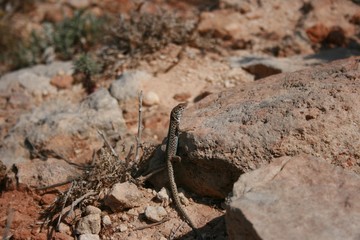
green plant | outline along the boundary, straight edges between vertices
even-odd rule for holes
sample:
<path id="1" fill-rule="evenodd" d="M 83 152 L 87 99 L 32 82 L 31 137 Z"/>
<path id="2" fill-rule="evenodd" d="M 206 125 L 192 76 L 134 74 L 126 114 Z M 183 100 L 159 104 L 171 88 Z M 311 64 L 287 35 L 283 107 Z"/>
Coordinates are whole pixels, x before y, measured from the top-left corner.
<path id="1" fill-rule="evenodd" d="M 102 68 L 102 64 L 99 63 L 95 60 L 88 54 L 81 54 L 78 59 L 75 60 L 73 64 L 74 66 L 74 70 L 75 74 L 80 74 L 82 75 L 81 80 L 85 89 L 90 93 L 93 92 L 93 91 L 96 86 L 95 82 L 94 81 L 93 76 L 99 73 L 101 73 L 100 72 Z"/>
<path id="2" fill-rule="evenodd" d="M 72 18 L 66 18 L 61 22 L 54 25 L 52 40 L 54 46 L 57 53 L 59 53 L 61 58 L 66 59 L 70 59 L 74 53 L 78 50 L 82 51 L 86 51 L 100 40 L 103 35 L 104 29 L 105 18 L 99 18 L 91 14 L 88 14 L 81 11 L 77 11 Z"/>
<path id="3" fill-rule="evenodd" d="M 1 64 L 8 66 L 9 69 L 16 69 L 29 66 L 36 64 L 45 62 L 44 55 L 45 50 L 49 48 L 54 48 L 56 56 L 62 59 L 71 59 L 76 52 L 86 51 L 97 44 L 99 42 L 104 31 L 104 24 L 106 20 L 104 17 L 97 17 L 91 14 L 78 11 L 70 18 L 66 18 L 61 22 L 54 24 L 48 23 L 44 23 L 41 31 L 34 31 L 25 39 L 23 38 L 11 28 L 11 19 L 2 19 L 0 22 L 0 60 Z"/>

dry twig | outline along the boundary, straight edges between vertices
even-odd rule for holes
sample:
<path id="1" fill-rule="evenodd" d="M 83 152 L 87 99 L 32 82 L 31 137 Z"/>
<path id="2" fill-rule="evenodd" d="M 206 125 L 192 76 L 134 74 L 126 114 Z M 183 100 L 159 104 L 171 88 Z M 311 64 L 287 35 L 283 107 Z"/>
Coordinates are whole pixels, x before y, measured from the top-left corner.
<path id="1" fill-rule="evenodd" d="M 139 101 L 139 103 L 138 108 L 139 106 L 138 113 L 139 111 L 138 118 L 138 134 L 136 138 L 136 142 L 135 159 L 135 163 L 138 163 L 139 159 L 139 150 L 141 146 L 141 142 L 142 128 L 142 101 L 143 93 L 141 90 L 138 97 Z"/>
<path id="2" fill-rule="evenodd" d="M 144 176 L 141 176 L 137 178 L 138 183 L 142 184 L 143 183 L 151 177 L 156 174 L 162 171 L 166 168 L 166 166 L 162 166 L 160 167 L 157 169 L 156 169 L 148 174 Z"/>
<path id="3" fill-rule="evenodd" d="M 166 218 L 165 218 L 162 220 L 158 222 L 146 225 L 146 226 L 139 227 L 134 229 L 134 231 L 141 230 L 155 226 L 159 225 L 165 222 L 170 220 L 170 218 L 168 217 Z"/>
<path id="4" fill-rule="evenodd" d="M 101 130 L 97 129 L 98 134 L 102 137 L 106 145 L 111 151 L 114 156 L 120 161 L 118 154 L 117 154 L 107 139 L 105 135 Z"/>
<path id="5" fill-rule="evenodd" d="M 65 196 L 62 208 L 60 214 L 58 218 L 58 222 L 57 223 L 56 228 L 57 230 L 59 226 L 62 218 L 62 214 L 66 204 L 68 198 L 73 188 L 74 184 L 74 183 L 73 181 Z"/>

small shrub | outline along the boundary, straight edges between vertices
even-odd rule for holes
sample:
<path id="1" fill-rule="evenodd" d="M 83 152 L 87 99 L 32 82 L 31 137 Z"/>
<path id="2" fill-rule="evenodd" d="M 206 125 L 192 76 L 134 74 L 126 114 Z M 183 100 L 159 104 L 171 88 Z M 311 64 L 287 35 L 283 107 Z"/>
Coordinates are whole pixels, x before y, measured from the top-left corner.
<path id="1" fill-rule="evenodd" d="M 99 73 L 101 73 L 100 72 L 102 68 L 102 64 L 99 63 L 95 60 L 88 54 L 81 54 L 78 59 L 75 60 L 73 64 L 74 65 L 74 69 L 75 75 L 81 75 L 80 80 L 87 91 L 89 93 L 93 92 L 95 90 L 96 84 L 93 78 L 93 76 Z"/>
<path id="2" fill-rule="evenodd" d="M 196 20 L 192 19 L 188 20 L 181 18 L 169 13 L 161 13 L 159 12 L 155 14 L 145 13 L 140 13 L 135 11 L 131 13 L 128 19 L 122 16 L 116 29 L 112 33 L 113 41 L 119 50 L 125 54 L 129 54 L 133 55 L 138 53 L 143 54 L 152 53 L 162 48 L 170 43 L 181 44 L 188 43 L 191 39 L 196 26 Z"/>
<path id="3" fill-rule="evenodd" d="M 26 39 L 21 38 L 11 27 L 11 20 L 4 20 L 0 22 L 0 63 L 10 67 L 8 69 L 16 69 L 46 62 L 44 55 L 45 50 L 49 48 L 54 48 L 56 56 L 62 59 L 71 59 L 75 53 L 89 50 L 90 48 L 94 46 L 100 41 L 100 37 L 103 36 L 104 28 L 105 18 L 99 18 L 93 15 L 77 11 L 72 18 L 65 18 L 63 21 L 56 24 L 44 23 L 42 31 L 37 32 L 33 31 Z"/>
<path id="4" fill-rule="evenodd" d="M 66 59 L 70 59 L 77 50 L 86 51 L 97 43 L 103 35 L 104 30 L 105 18 L 98 18 L 91 14 L 87 14 L 77 10 L 72 18 L 65 18 L 61 23 L 55 24 L 53 32 L 52 39 L 55 50 L 59 53 L 61 58 Z"/>

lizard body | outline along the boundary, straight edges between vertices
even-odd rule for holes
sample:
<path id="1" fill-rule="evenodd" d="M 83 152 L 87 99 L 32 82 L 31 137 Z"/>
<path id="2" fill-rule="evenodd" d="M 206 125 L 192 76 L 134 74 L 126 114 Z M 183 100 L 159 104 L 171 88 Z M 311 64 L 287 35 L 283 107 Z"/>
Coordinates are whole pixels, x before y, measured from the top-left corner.
<path id="1" fill-rule="evenodd" d="M 189 225 L 196 233 L 202 240 L 202 238 L 197 229 L 195 225 L 190 218 L 186 212 L 181 204 L 174 175 L 174 171 L 172 161 L 176 160 L 180 160 L 180 156 L 176 156 L 178 144 L 179 130 L 180 121 L 182 114 L 186 107 L 188 103 L 180 103 L 171 111 L 169 128 L 167 140 L 166 151 L 166 161 L 169 179 L 172 195 L 176 206 L 181 215 Z"/>

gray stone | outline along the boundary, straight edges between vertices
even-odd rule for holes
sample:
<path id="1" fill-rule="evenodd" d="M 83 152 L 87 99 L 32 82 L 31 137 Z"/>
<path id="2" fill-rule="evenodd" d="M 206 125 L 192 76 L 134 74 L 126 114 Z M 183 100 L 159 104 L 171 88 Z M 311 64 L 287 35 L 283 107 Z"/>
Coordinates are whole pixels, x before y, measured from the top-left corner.
<path id="1" fill-rule="evenodd" d="M 229 59 L 230 63 L 233 68 L 240 67 L 244 69 L 250 73 L 254 75 L 256 80 L 279 73 L 292 72 L 300 70 L 306 68 L 310 66 L 314 66 L 331 61 L 346 58 L 352 56 L 360 55 L 359 51 L 341 48 L 332 49 L 315 54 L 307 55 L 297 55 L 293 57 L 285 58 L 281 58 L 269 56 L 261 55 L 249 55 L 237 57 L 232 57 Z"/>
<path id="2" fill-rule="evenodd" d="M 234 186 L 232 194 L 227 204 L 226 217 L 226 222 L 229 239 L 295 239 L 325 239 L 358 239 L 360 232 L 358 224 L 360 220 L 360 192 L 358 191 L 360 183 L 360 177 L 354 173 L 332 165 L 321 159 L 306 155 L 294 157 L 283 157 L 262 168 L 242 175 Z"/>
<path id="3" fill-rule="evenodd" d="M 101 209 L 98 208 L 94 206 L 90 205 L 88 205 L 85 210 L 87 215 L 92 214 L 101 214 Z"/>
<path id="4" fill-rule="evenodd" d="M 100 240 L 100 239 L 99 235 L 95 234 L 82 234 L 79 236 L 79 240 Z"/>
<path id="5" fill-rule="evenodd" d="M 132 208 L 138 206 L 140 206 L 140 202 L 143 195 L 140 190 L 139 190 L 135 184 L 127 182 L 123 182 L 125 183 L 118 183 L 113 186 L 110 192 L 106 198 L 105 199 L 105 205 L 111 208 L 113 212 L 118 212 L 123 210 Z"/>
<path id="6" fill-rule="evenodd" d="M 70 236 L 72 233 L 70 226 L 62 222 L 60 222 L 58 229 L 59 232 L 64 233 Z"/>
<path id="7" fill-rule="evenodd" d="M 145 208 L 145 212 L 144 212 L 147 219 L 153 222 L 158 222 L 162 220 L 167 214 L 166 210 L 161 206 L 148 206 Z"/>
<path id="8" fill-rule="evenodd" d="M 108 226 L 112 224 L 112 223 L 111 219 L 109 215 L 105 215 L 104 217 L 103 215 L 102 222 L 104 226 Z"/>
<path id="9" fill-rule="evenodd" d="M 143 104 L 146 106 L 152 106 L 158 104 L 159 104 L 160 100 L 158 95 L 154 92 L 150 91 L 144 94 L 143 100 Z"/>
<path id="10" fill-rule="evenodd" d="M 50 85 L 50 81 L 52 77 L 60 73 L 65 73 L 70 76 L 73 72 L 72 62 L 70 61 L 68 62 L 54 62 L 48 65 L 39 65 L 19 70 L 3 75 L 0 79 L 0 90 L 9 90 L 14 87 L 20 84 L 32 94 L 45 94 L 52 93 L 56 92 L 56 88 Z"/>
<path id="11" fill-rule="evenodd" d="M 80 219 L 77 225 L 76 231 L 80 234 L 97 234 L 100 232 L 101 228 L 101 219 L 100 214 L 89 214 Z"/>
<path id="12" fill-rule="evenodd" d="M 34 95 L 47 95 L 56 93 L 57 89 L 53 86 L 50 83 L 50 79 L 46 77 L 42 76 L 39 76 L 33 73 L 29 72 L 25 72 L 21 74 L 19 74 L 18 79 L 19 84 L 28 92 Z"/>
<path id="13" fill-rule="evenodd" d="M 66 2 L 73 7 L 77 9 L 81 9 L 86 8 L 90 6 L 91 2 L 90 0 L 67 0 Z"/>
<path id="14" fill-rule="evenodd" d="M 77 177 L 81 175 L 81 171 L 74 166 L 69 164 L 64 161 L 58 159 L 50 158 L 45 161 L 38 159 L 34 159 L 31 161 L 24 161 L 19 163 L 15 163 L 14 165 L 17 171 L 16 177 L 17 179 L 17 183 L 25 186 L 37 186 L 35 187 L 46 186 L 66 181 L 69 179 Z"/>
<path id="15" fill-rule="evenodd" d="M 112 83 L 110 87 L 110 91 L 111 95 L 119 101 L 122 102 L 133 98 L 137 98 L 138 95 L 141 90 L 142 84 L 144 81 L 148 81 L 149 80 L 151 76 L 147 72 L 141 71 L 136 71 L 134 72 L 127 72 L 123 74 L 116 80 Z"/>
<path id="16" fill-rule="evenodd" d="M 167 189 L 163 187 L 160 191 L 156 193 L 156 196 L 158 200 L 162 201 L 163 206 L 167 206 L 170 200 L 170 196 L 169 198 L 170 193 Z"/>
<path id="17" fill-rule="evenodd" d="M 179 186 L 184 186 L 201 195 L 223 198 L 231 191 L 233 184 L 241 174 L 258 168 L 269 163 L 275 158 L 282 156 L 293 156 L 303 153 L 321 157 L 329 162 L 360 173 L 360 167 L 357 150 L 360 146 L 359 130 L 360 126 L 360 86 L 356 81 L 360 76 L 357 66 L 360 58 L 351 58 L 296 72 L 276 75 L 226 91 L 209 95 L 196 104 L 187 108 L 184 112 L 180 127 L 179 145 L 177 154 L 182 158 L 181 164 L 174 163 L 176 179 Z M 149 163 L 150 169 L 156 169 L 163 163 L 164 152 L 159 149 Z M 167 177 L 160 174 L 150 179 L 155 186 L 164 186 L 164 181 Z"/>
<path id="18" fill-rule="evenodd" d="M 97 131 L 99 129 L 107 135 L 115 138 L 127 130 L 122 114 L 122 110 L 119 108 L 116 100 L 112 98 L 106 89 L 99 89 L 98 91 L 89 96 L 80 104 L 73 103 L 62 100 L 54 100 L 46 102 L 39 106 L 33 109 L 31 113 L 21 115 L 17 123 L 9 132 L 9 136 L 3 140 L 0 152 L 3 163 L 9 168 L 14 164 L 21 164 L 20 166 L 35 172 L 31 173 L 27 173 L 24 177 L 18 174 L 18 179 L 24 179 L 28 176 L 42 176 L 43 172 L 37 172 L 38 164 L 34 161 L 29 161 L 30 155 L 36 153 L 33 157 L 42 159 L 44 161 L 49 158 L 65 158 L 73 162 L 80 164 L 84 163 L 92 158 L 93 151 L 98 149 L 102 146 L 103 142 Z M 58 175 L 66 179 L 73 176 L 72 166 L 67 166 L 61 165 L 64 171 L 62 172 L 57 172 L 57 175 L 48 175 L 54 179 L 49 179 L 45 182 L 50 182 L 57 181 Z M 30 181 L 34 187 L 46 184 L 42 182 L 42 178 L 35 178 Z M 23 170 L 17 174 L 25 173 Z M 63 164 L 66 164 L 59 159 Z"/>

